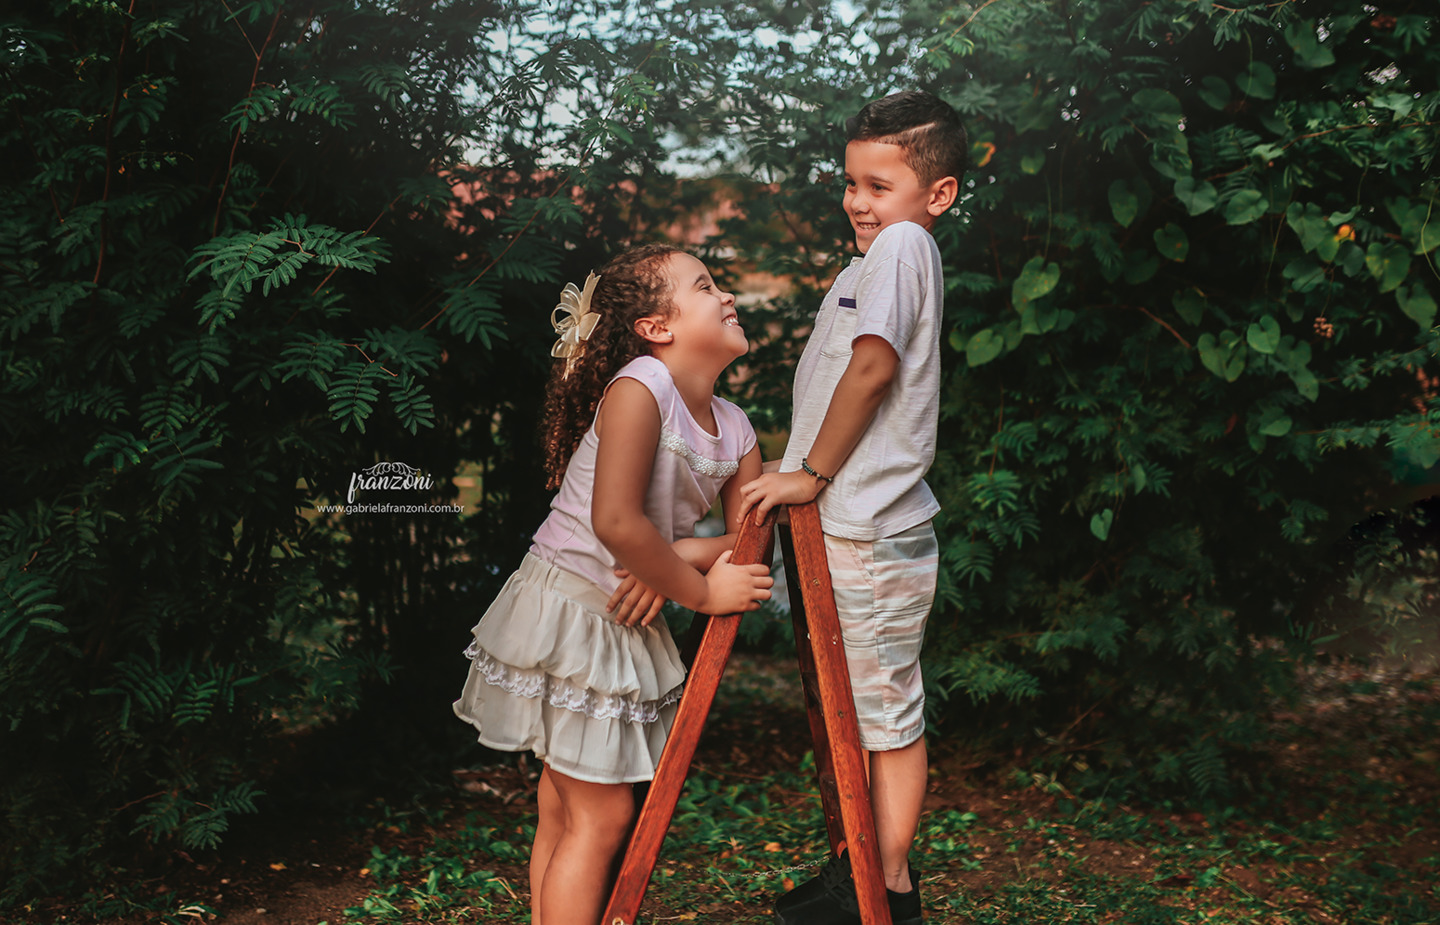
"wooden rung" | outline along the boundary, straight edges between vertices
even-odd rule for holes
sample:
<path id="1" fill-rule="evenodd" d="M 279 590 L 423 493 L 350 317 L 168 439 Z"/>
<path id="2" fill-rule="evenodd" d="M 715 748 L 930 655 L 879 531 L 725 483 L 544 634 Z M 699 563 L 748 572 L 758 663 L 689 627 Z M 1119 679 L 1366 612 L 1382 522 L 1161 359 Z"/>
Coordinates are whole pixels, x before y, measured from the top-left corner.
<path id="1" fill-rule="evenodd" d="M 797 654 L 815 749 L 817 772 L 832 848 L 843 839 L 849 851 L 862 925 L 891 925 L 874 827 L 864 754 L 860 747 L 853 700 L 818 513 L 814 503 L 789 507 L 790 529 L 781 531 L 796 631 Z M 600 925 L 634 925 L 647 886 L 738 631 L 740 615 L 709 616 L 667 742 L 640 812 Z M 770 561 L 775 511 L 758 527 L 749 518 L 741 529 L 731 561 L 739 565 Z"/>

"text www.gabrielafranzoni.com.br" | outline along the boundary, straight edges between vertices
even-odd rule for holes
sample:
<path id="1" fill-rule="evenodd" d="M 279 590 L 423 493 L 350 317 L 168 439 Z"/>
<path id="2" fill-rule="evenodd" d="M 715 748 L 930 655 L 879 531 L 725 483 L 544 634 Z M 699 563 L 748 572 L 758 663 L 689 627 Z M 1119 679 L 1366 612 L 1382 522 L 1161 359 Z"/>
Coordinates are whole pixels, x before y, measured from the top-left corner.
<path id="1" fill-rule="evenodd" d="M 465 505 L 455 504 L 417 504 L 383 503 L 326 504 L 317 505 L 316 510 L 321 513 L 353 514 L 360 513 L 447 513 L 460 514 L 465 512 Z"/>

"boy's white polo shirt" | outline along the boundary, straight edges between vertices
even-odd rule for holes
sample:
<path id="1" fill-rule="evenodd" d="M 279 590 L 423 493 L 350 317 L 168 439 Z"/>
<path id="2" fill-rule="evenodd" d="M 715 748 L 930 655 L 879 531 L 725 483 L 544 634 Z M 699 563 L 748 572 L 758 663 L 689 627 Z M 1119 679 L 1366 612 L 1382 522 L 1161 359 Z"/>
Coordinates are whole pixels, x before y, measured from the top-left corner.
<path id="1" fill-rule="evenodd" d="M 863 335 L 882 336 L 894 349 L 900 360 L 891 387 L 870 424 L 832 482 L 817 497 L 823 532 L 860 541 L 872 541 L 893 535 L 931 519 L 941 508 L 923 478 L 934 459 L 938 418 L 940 377 L 939 335 L 943 308 L 943 275 L 939 250 L 931 234 L 915 222 L 900 222 L 882 229 L 865 256 L 855 258 L 840 274 L 823 301 L 796 370 L 791 432 L 781 471 L 799 470 L 817 435 L 837 385 L 851 359 L 854 340 Z"/>

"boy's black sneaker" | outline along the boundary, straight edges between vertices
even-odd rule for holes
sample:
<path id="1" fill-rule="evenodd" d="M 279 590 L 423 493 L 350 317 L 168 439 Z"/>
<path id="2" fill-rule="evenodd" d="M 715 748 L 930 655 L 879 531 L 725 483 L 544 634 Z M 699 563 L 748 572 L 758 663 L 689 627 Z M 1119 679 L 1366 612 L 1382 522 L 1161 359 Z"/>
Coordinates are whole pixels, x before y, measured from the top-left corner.
<path id="1" fill-rule="evenodd" d="M 820 875 L 784 895 L 776 905 L 774 918 L 777 925 L 862 925 L 848 857 L 843 855 L 827 865 Z M 918 885 L 919 875 L 911 868 L 909 874 L 913 889 L 901 894 L 885 889 L 892 925 L 922 925 L 923 919 Z"/>
<path id="2" fill-rule="evenodd" d="M 794 921 L 791 917 L 797 910 L 805 908 L 838 886 L 846 885 L 853 896 L 851 868 L 847 850 L 842 850 L 839 856 L 832 855 L 817 875 L 782 895 L 775 904 L 774 909 L 778 922 L 787 923 Z"/>
<path id="3" fill-rule="evenodd" d="M 887 901 L 893 925 L 922 925 L 923 919 L 919 888 L 920 874 L 912 868 L 907 869 L 913 887 L 909 892 L 899 893 L 886 889 Z"/>

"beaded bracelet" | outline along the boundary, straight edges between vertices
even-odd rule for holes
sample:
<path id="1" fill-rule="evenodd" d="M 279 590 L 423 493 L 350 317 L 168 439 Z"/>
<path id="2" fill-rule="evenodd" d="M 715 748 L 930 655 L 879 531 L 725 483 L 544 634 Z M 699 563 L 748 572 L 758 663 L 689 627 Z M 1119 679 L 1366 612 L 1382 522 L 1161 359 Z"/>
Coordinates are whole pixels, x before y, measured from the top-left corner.
<path id="1" fill-rule="evenodd" d="M 828 484 L 834 482 L 834 477 L 821 475 L 810 466 L 808 462 L 808 458 L 803 458 L 801 466 L 802 470 L 807 474 L 818 480 L 822 481 Z"/>

